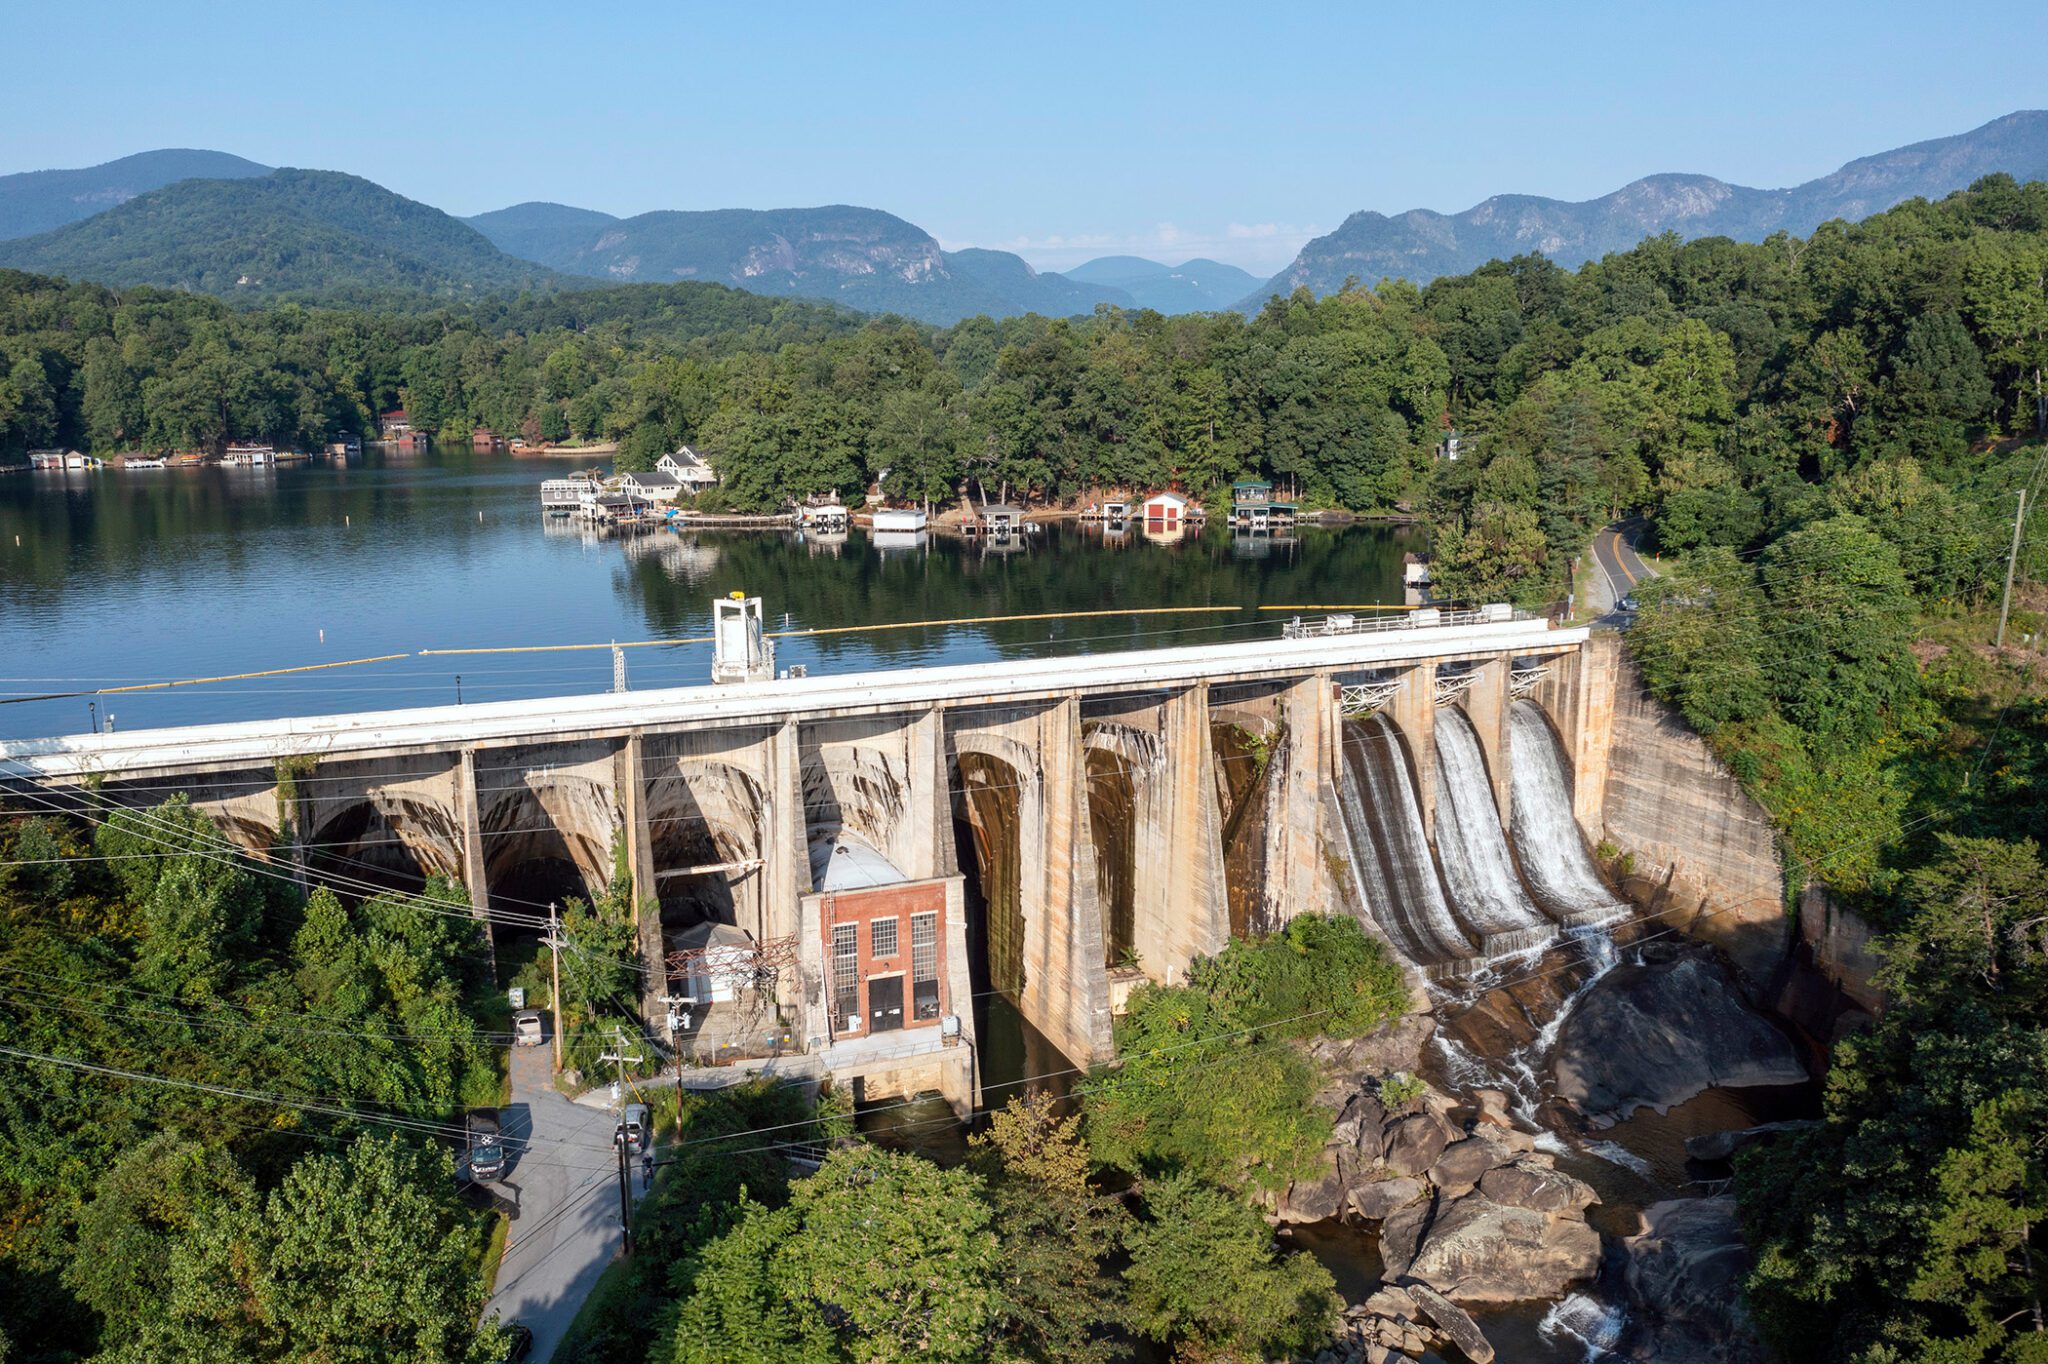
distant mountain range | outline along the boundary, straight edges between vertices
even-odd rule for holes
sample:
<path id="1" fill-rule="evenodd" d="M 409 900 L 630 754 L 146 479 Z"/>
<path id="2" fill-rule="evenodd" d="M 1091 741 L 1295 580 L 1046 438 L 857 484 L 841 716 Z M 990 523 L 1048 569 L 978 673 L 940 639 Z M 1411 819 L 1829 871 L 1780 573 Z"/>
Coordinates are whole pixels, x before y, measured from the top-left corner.
<path id="1" fill-rule="evenodd" d="M 978 250 L 947 252 L 927 232 L 885 211 L 841 205 L 771 210 L 655 211 L 627 218 L 552 203 L 525 203 L 466 220 L 502 250 L 566 273 L 617 282 L 711 281 L 762 293 L 829 299 L 866 311 L 893 312 L 943 325 L 980 312 L 998 316 L 1026 312 L 1060 315 L 1089 312 L 1098 302 L 1133 307 L 1132 297 L 1118 289 L 1081 284 L 1056 274 L 1040 274 L 1013 253 Z"/>
<path id="2" fill-rule="evenodd" d="M 0 240 L 45 232 L 100 213 L 147 192 L 181 180 L 240 178 L 268 174 L 271 168 L 223 152 L 174 149 L 144 152 L 87 169 L 47 170 L 0 176 Z"/>
<path id="3" fill-rule="evenodd" d="M 1257 277 L 1239 268 L 1211 260 L 1196 258 L 1174 267 L 1136 256 L 1111 256 L 1096 259 L 1061 273 L 1071 281 L 1122 291 L 1138 306 L 1170 314 L 1227 309 L 1259 283 Z"/>
<path id="4" fill-rule="evenodd" d="M 1079 315 L 1104 304 L 1172 313 L 1259 307 L 1270 294 L 1306 287 L 1319 294 L 1339 289 L 1347 277 L 1429 279 L 1521 253 L 1541 252 L 1570 267 L 1665 231 L 1758 240 L 1779 229 L 1804 234 L 1830 218 L 1858 219 L 1914 196 L 1938 198 L 1993 172 L 2048 179 L 2048 112 L 2016 112 L 1973 131 L 1866 157 L 1795 189 L 1757 190 L 1698 175 L 1654 175 L 1585 204 L 1519 195 L 1498 196 L 1460 214 L 1357 212 L 1265 284 L 1240 269 L 1203 258 L 1172 266 L 1133 256 L 1106 256 L 1062 273 L 1036 271 L 1012 252 L 945 249 L 924 229 L 881 210 L 849 206 L 649 212 L 628 218 L 553 203 L 526 203 L 462 220 L 346 173 L 268 168 L 224 153 L 181 149 L 142 153 L 92 168 L 0 176 L 0 265 L 118 285 L 151 284 L 238 297 L 340 301 L 399 291 L 440 299 L 607 283 L 709 281 L 763 294 L 821 299 L 944 325 L 972 315 Z"/>
<path id="5" fill-rule="evenodd" d="M 105 212 L 38 235 L 0 242 L 0 265 L 120 286 L 150 284 L 229 296 L 329 298 L 386 290 L 414 291 L 443 296 L 516 291 L 556 282 L 552 271 L 498 251 L 482 234 L 453 217 L 357 177 L 329 171 L 283 169 L 236 179 L 187 179 L 138 194 Z"/>
<path id="6" fill-rule="evenodd" d="M 1333 292 L 1352 276 L 1369 285 L 1389 276 L 1423 282 L 1519 254 L 1539 252 L 1570 268 L 1670 230 L 1688 238 L 1719 235 L 1754 242 L 1781 230 L 1804 236 L 1829 219 L 1858 220 L 1914 197 L 1940 198 L 1990 173 L 2006 172 L 2021 180 L 2048 178 L 2048 112 L 2023 110 L 1969 131 L 1854 160 L 1833 173 L 1789 189 L 1752 189 L 1705 176 L 1670 174 L 1642 178 L 1602 198 L 1577 203 L 1526 195 L 1498 195 L 1452 216 L 1418 208 L 1393 217 L 1370 211 L 1351 214 L 1334 232 L 1308 242 L 1291 265 L 1242 302 L 1254 309 L 1270 295 L 1305 286 L 1317 294 Z"/>

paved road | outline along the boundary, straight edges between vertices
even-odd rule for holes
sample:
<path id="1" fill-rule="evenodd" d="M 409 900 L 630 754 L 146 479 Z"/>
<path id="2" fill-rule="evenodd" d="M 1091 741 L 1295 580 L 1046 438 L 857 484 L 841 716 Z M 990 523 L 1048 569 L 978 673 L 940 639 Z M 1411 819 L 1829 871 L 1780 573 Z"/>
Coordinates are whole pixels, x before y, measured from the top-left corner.
<path id="1" fill-rule="evenodd" d="M 607 1110 L 574 1104 L 552 1087 L 548 1047 L 517 1047 L 511 1051 L 511 1101 L 503 1116 L 512 1164 L 503 1178 L 489 1186 L 511 1206 L 510 1236 L 487 1313 L 527 1325 L 534 1333 L 532 1364 L 547 1364 L 580 1306 L 620 1247 L 615 1155 L 610 1145 L 616 1118 Z M 639 1173 L 634 1171 L 633 1194 L 641 1193 Z"/>
<path id="2" fill-rule="evenodd" d="M 1631 519 L 1608 526 L 1595 533 L 1592 547 L 1606 587 L 1606 604 L 1611 610 L 1642 581 L 1655 575 L 1655 570 L 1645 563 L 1635 549 L 1635 541 L 1644 528 L 1640 521 Z"/>

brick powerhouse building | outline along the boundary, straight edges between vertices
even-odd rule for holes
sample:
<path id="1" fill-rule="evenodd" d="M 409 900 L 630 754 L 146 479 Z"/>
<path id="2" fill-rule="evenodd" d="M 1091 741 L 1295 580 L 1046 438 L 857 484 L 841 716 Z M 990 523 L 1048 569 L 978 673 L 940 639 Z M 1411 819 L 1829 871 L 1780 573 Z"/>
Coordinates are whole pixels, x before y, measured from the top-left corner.
<path id="1" fill-rule="evenodd" d="M 974 1084 L 961 877 L 910 879 L 868 842 L 842 831 L 810 848 L 813 893 L 803 897 L 806 925 L 820 954 L 827 1068 L 835 1072 L 859 1064 L 864 1078 L 856 1097 L 865 1100 L 937 1090 L 957 1104 L 971 1104 Z M 873 1063 L 883 1055 L 892 1060 L 886 1080 Z"/>
<path id="2" fill-rule="evenodd" d="M 911 881 L 866 842 L 845 835 L 813 848 L 813 883 L 817 888 L 822 952 L 826 977 L 827 1024 L 833 1041 L 908 1028 L 936 1026 L 951 1009 L 943 977 L 949 965 L 945 934 L 951 878 Z"/>

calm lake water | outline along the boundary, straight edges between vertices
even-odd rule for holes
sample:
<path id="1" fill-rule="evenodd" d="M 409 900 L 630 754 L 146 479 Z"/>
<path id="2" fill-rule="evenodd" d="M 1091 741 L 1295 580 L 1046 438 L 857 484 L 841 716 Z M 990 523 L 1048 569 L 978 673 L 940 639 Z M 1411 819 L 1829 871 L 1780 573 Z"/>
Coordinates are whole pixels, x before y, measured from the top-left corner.
<path id="1" fill-rule="evenodd" d="M 1419 528 L 1304 529 L 1294 542 L 1235 544 L 1223 526 L 1178 544 L 1149 543 L 1135 528 L 1117 541 L 1080 525 L 1054 525 L 1009 554 L 944 537 L 880 549 L 859 529 L 834 546 L 782 531 L 666 532 L 604 538 L 538 512 L 538 482 L 576 463 L 451 452 L 403 460 L 375 451 L 351 465 L 0 475 L 0 697 L 0 738 L 75 733 L 90 728 L 88 697 L 23 698 L 402 654 L 362 666 L 91 698 L 124 729 L 454 702 L 479 701 L 608 690 L 610 651 L 431 656 L 421 650 L 681 639 L 708 633 L 711 598 L 736 589 L 762 596 L 773 628 L 804 628 L 1129 607 L 1400 603 L 1402 552 L 1422 546 Z M 1275 636 L 1285 615 L 1241 609 L 1225 614 L 949 626 L 779 642 L 778 665 L 804 664 L 814 673 L 1018 658 Z M 709 644 L 628 649 L 629 685 L 641 689 L 708 682 Z"/>

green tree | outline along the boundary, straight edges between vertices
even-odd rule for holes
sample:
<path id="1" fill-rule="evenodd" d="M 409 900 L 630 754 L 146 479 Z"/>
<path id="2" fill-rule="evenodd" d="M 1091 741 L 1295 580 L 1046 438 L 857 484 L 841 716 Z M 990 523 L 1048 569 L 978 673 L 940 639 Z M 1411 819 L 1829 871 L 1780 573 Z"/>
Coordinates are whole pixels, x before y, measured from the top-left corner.
<path id="1" fill-rule="evenodd" d="M 1497 502 L 1479 502 L 1466 519 L 1441 529 L 1432 558 L 1431 572 L 1440 594 L 1463 602 L 1476 603 L 1508 601 L 1531 605 L 1542 600 L 1553 586 L 1545 571 L 1550 549 L 1534 509 Z"/>
<path id="2" fill-rule="evenodd" d="M 1276 1255 L 1271 1231 L 1255 1211 L 1237 1199 L 1207 1188 L 1183 1175 L 1146 1183 L 1146 1219 L 1128 1233 L 1130 1265 L 1125 1274 L 1133 1320 L 1148 1336 L 1179 1345 L 1181 1357 L 1210 1361 L 1256 1361 L 1309 1355 L 1330 1340 L 1341 1304 L 1329 1273 L 1309 1255 Z"/>
<path id="3" fill-rule="evenodd" d="M 815 1175 L 792 1186 L 789 1205 L 771 1210 L 749 1202 L 733 1229 L 704 1248 L 693 1270 L 694 1289 L 677 1314 L 673 1351 L 678 1364 L 718 1361 L 965 1361 L 984 1358 L 1000 1312 L 1000 1251 L 979 1179 L 967 1171 L 942 1169 L 916 1156 L 861 1146 L 833 1151 Z"/>
<path id="4" fill-rule="evenodd" d="M 1918 674 L 1909 648 L 1915 607 L 1894 547 L 1872 531 L 1860 516 L 1838 515 L 1785 535 L 1762 557 L 1761 578 L 1772 607 L 1770 675 L 1777 686 L 1779 710 L 1809 734 L 1826 743 L 1854 742 L 1873 736 L 1889 714 L 1901 717 L 1919 699 Z"/>
<path id="5" fill-rule="evenodd" d="M 1052 1099 L 1042 1095 L 1013 1100 L 991 1116 L 989 1129 L 971 1139 L 976 1167 L 984 1176 L 999 1243 L 998 1326 L 1009 1353 L 1026 1360 L 1084 1364 L 1126 1358 L 1129 1352 L 1112 1333 L 1124 1322 L 1121 1287 L 1103 1263 L 1119 1250 L 1130 1219 L 1119 1199 L 1099 1193 L 1090 1186 L 1088 1152 L 1078 1137 L 1079 1118 L 1058 1116 Z"/>

